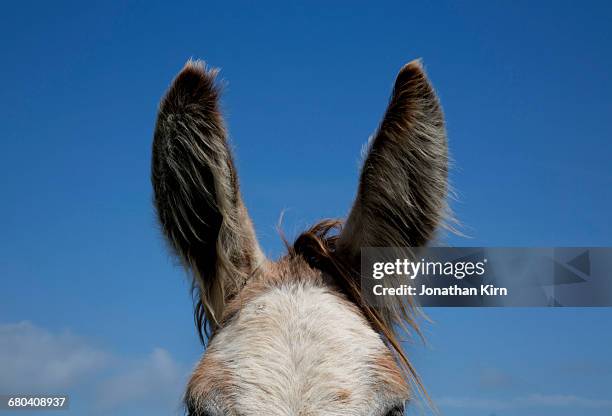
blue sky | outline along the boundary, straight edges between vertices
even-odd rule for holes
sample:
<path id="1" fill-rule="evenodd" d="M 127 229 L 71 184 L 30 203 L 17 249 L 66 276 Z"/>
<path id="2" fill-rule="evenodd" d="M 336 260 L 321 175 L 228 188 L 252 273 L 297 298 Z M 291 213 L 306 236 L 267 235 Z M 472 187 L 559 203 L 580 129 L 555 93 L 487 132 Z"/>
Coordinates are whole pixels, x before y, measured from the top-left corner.
<path id="1" fill-rule="evenodd" d="M 193 328 L 188 282 L 166 251 L 153 215 L 149 177 L 150 147 L 158 100 L 174 75 L 189 57 L 201 58 L 218 67 L 227 83 L 223 100 L 245 198 L 266 253 L 278 257 L 282 246 L 274 228 L 282 210 L 286 210 L 284 228 L 291 236 L 319 218 L 345 216 L 355 192 L 361 148 L 380 120 L 396 71 L 407 61 L 421 56 L 444 105 L 454 166 L 450 177 L 459 197 L 452 205 L 470 238 L 448 237 L 453 245 L 520 246 L 611 246 L 612 156 L 611 6 L 605 2 L 468 2 L 413 3 L 342 2 L 295 5 L 272 2 L 216 4 L 139 2 L 59 3 L 15 3 L 4 5 L 0 25 L 2 59 L 0 185 L 2 192 L 0 254 L 0 390 L 70 392 L 73 414 L 165 414 L 176 408 L 183 378 L 202 351 Z M 444 415 L 609 415 L 612 411 L 611 309 L 558 309 L 453 309 L 428 311 L 435 322 L 426 327 L 430 345 L 409 347 L 416 364 Z"/>

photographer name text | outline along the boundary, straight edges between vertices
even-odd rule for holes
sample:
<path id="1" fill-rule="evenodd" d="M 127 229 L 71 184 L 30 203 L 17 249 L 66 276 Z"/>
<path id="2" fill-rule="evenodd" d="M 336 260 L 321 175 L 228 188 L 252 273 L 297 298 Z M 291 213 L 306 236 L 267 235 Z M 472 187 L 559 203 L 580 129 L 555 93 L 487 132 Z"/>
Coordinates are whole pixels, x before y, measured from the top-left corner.
<path id="1" fill-rule="evenodd" d="M 396 279 L 408 279 L 411 284 L 397 284 L 393 285 L 383 284 L 375 284 L 372 288 L 373 294 L 377 296 L 508 296 L 508 289 L 490 284 L 473 284 L 471 280 L 481 277 L 486 273 L 487 258 L 480 261 L 426 261 L 422 258 L 419 262 L 406 259 L 398 259 L 391 262 L 374 262 L 372 269 L 372 277 L 376 280 L 392 277 Z M 434 286 L 424 283 L 418 284 L 414 281 L 417 277 L 439 278 L 450 278 L 460 281 L 471 278 L 469 286 L 454 284 L 440 286 L 439 279 Z"/>

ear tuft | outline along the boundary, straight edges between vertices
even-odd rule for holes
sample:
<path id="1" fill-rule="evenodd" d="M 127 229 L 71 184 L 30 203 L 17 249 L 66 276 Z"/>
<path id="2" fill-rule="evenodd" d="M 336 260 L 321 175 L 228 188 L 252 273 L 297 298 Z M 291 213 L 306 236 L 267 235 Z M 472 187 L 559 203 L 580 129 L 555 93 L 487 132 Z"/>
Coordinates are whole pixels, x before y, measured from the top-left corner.
<path id="1" fill-rule="evenodd" d="M 220 88 L 216 82 L 216 78 L 219 72 L 217 68 L 208 69 L 205 63 L 199 60 L 188 60 L 181 71 L 176 77 L 161 104 L 160 113 L 170 114 L 181 113 L 192 110 L 217 111 L 220 94 Z"/>
<path id="2" fill-rule="evenodd" d="M 409 62 L 402 67 L 399 73 L 400 75 L 404 73 L 422 74 L 424 72 L 423 68 L 423 63 L 421 58 L 419 58 Z"/>

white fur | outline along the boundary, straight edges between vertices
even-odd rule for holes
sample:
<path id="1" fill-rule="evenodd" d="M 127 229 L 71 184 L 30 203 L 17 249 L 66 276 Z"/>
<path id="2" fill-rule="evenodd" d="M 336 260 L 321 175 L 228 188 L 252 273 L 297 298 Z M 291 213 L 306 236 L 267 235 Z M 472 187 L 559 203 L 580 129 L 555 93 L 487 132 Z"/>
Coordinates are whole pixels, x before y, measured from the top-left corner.
<path id="1" fill-rule="evenodd" d="M 351 307 L 327 289 L 302 283 L 293 283 L 264 293 L 243 307 L 234 320 L 215 337 L 208 348 L 207 356 L 219 363 L 231 374 L 232 393 L 231 404 L 225 403 L 230 398 L 215 396 L 216 406 L 237 415 L 301 416 L 384 415 L 387 409 L 407 398 L 384 388 L 385 373 L 376 364 L 376 360 L 388 351 L 381 339 Z"/>

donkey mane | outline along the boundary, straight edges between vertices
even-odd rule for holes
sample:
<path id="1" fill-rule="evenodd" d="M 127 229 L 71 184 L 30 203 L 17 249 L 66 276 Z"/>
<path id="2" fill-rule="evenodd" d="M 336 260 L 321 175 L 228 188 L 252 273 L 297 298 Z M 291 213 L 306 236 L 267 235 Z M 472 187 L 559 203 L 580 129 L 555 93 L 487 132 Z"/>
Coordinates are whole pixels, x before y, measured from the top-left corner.
<path id="1" fill-rule="evenodd" d="M 382 310 L 374 307 L 364 298 L 361 286 L 361 274 L 336 252 L 336 247 L 343 223 L 341 220 L 328 219 L 321 221 L 297 237 L 292 247 L 287 246 L 290 256 L 302 256 L 309 265 L 315 269 L 321 270 L 325 275 L 330 277 L 347 299 L 359 308 L 372 328 L 383 337 L 383 339 L 393 353 L 405 375 L 427 399 L 427 393 L 417 372 L 407 357 L 398 334 L 398 328 L 406 334 L 413 332 L 423 339 L 419 324 L 414 317 L 422 313 L 410 296 L 404 301 L 389 300 L 394 303 L 384 305 L 385 315 Z"/>

